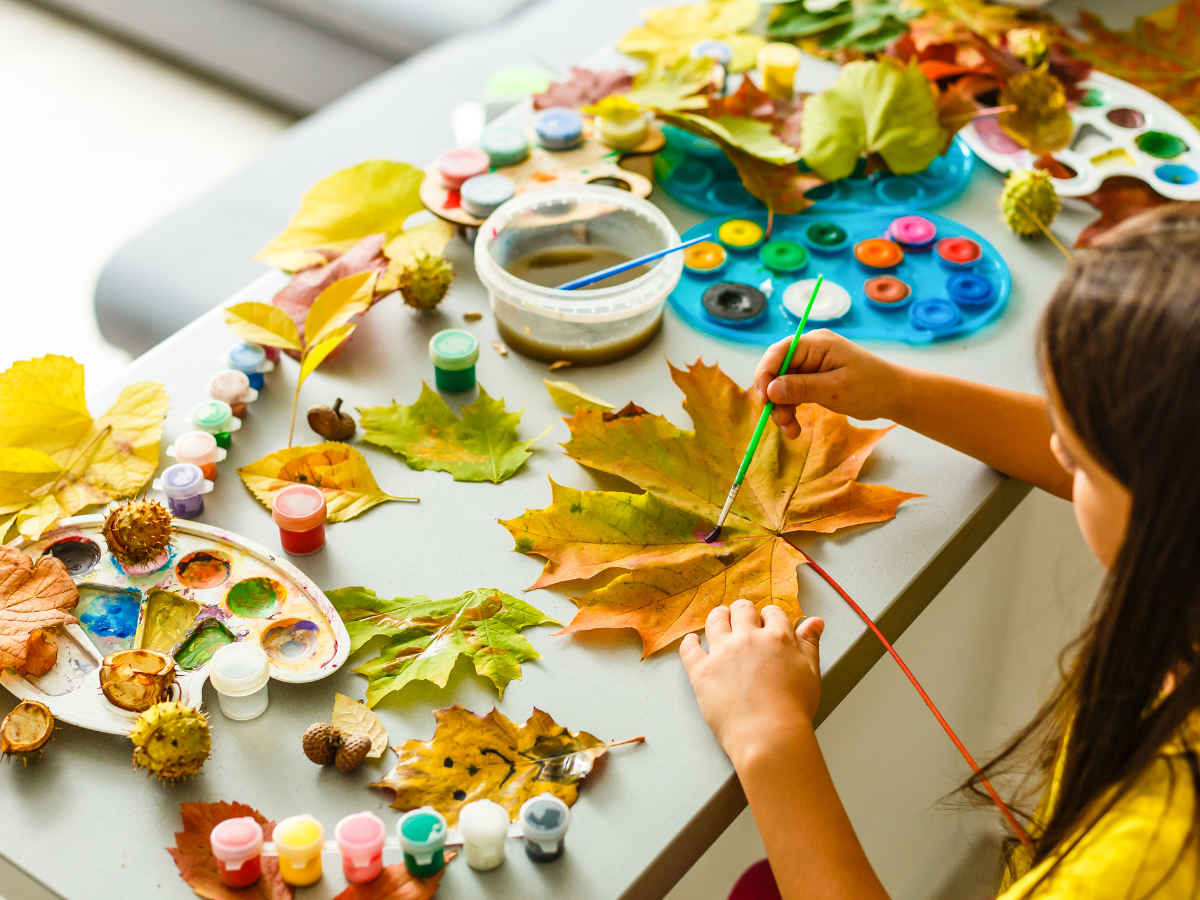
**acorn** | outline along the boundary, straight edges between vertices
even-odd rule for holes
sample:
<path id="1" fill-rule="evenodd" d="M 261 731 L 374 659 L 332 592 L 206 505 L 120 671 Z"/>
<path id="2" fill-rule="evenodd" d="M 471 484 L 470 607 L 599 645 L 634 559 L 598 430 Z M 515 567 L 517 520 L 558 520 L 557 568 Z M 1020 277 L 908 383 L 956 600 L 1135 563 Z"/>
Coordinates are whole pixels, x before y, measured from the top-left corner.
<path id="1" fill-rule="evenodd" d="M 173 538 L 171 526 L 172 517 L 170 511 L 158 500 L 135 500 L 117 506 L 108 513 L 103 526 L 103 535 L 109 550 L 119 563 L 131 574 L 148 574 L 165 564 L 169 548 Z"/>
<path id="2" fill-rule="evenodd" d="M 354 735 L 344 739 L 336 754 L 335 763 L 339 771 L 343 773 L 348 773 L 359 766 L 367 756 L 372 746 L 371 740 L 367 737 L 360 735 Z"/>
<path id="3" fill-rule="evenodd" d="M 308 408 L 307 419 L 309 426 L 313 431 L 327 440 L 338 441 L 346 441 L 356 433 L 356 424 L 353 418 L 347 413 L 340 411 L 343 403 L 342 398 L 338 398 L 332 408 L 324 405 L 318 405 Z"/>
<path id="4" fill-rule="evenodd" d="M 307 728 L 302 739 L 302 744 L 305 755 L 313 762 L 323 766 L 332 763 L 343 744 L 343 736 L 340 730 L 327 723 L 314 723 Z"/>
<path id="5" fill-rule="evenodd" d="M 105 697 L 114 705 L 124 710 L 141 713 L 167 698 L 171 685 L 175 683 L 176 671 L 174 660 L 165 653 L 146 649 L 118 650 L 104 658 L 100 673 L 100 686 Z"/>
<path id="6" fill-rule="evenodd" d="M 454 275 L 453 266 L 441 257 L 424 254 L 411 266 L 400 273 L 398 287 L 406 304 L 418 310 L 426 311 L 434 309 L 446 295 Z"/>
<path id="7" fill-rule="evenodd" d="M 17 756 L 27 763 L 29 757 L 36 752 L 40 755 L 41 749 L 50 739 L 55 729 L 55 720 L 49 708 L 41 702 L 23 699 L 0 723 L 0 753 L 6 760 L 10 757 Z"/>

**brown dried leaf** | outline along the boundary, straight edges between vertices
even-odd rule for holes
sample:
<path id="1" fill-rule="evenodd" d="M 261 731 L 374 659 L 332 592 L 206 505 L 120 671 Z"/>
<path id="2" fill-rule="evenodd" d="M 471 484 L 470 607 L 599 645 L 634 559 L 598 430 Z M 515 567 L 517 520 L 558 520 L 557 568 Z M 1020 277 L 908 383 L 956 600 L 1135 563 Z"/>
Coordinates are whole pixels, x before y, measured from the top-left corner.
<path id="1" fill-rule="evenodd" d="M 1171 202 L 1168 198 L 1160 194 L 1142 180 L 1131 176 L 1113 176 L 1104 180 L 1098 190 L 1087 196 L 1080 198 L 1100 211 L 1102 216 L 1081 232 L 1075 246 L 1080 248 L 1093 246 L 1099 237 L 1124 220 L 1143 212 Z"/>
<path id="2" fill-rule="evenodd" d="M 262 857 L 262 876 L 257 883 L 245 888 L 234 889 L 221 884 L 219 876 L 217 862 L 211 851 L 210 834 L 215 825 L 229 818 L 253 817 L 263 827 L 264 841 L 271 841 L 275 823 L 268 820 L 252 807 L 239 803 L 214 802 L 210 803 L 181 803 L 181 812 L 184 830 L 175 834 L 176 846 L 168 849 L 180 873 L 180 877 L 189 884 L 197 895 L 208 900 L 291 900 L 294 896 L 293 888 L 281 879 L 277 857 Z"/>
<path id="3" fill-rule="evenodd" d="M 363 703 L 340 693 L 335 693 L 334 705 L 331 720 L 331 724 L 347 735 L 358 735 L 368 738 L 372 743 L 371 749 L 367 754 L 367 758 L 380 758 L 386 749 L 388 737 L 385 727 L 377 715 Z"/>
<path id="4" fill-rule="evenodd" d="M 352 884 L 336 896 L 333 900 L 430 900 L 438 888 L 444 869 L 431 877 L 422 879 L 411 876 L 403 862 L 385 866 L 381 875 L 371 882 Z M 446 851 L 443 858 L 447 864 L 458 855 L 455 851 Z"/>
<path id="5" fill-rule="evenodd" d="M 551 107 L 564 107 L 579 108 L 592 105 L 613 94 L 626 92 L 632 87 L 633 77 L 628 72 L 618 69 L 596 72 L 572 65 L 568 79 L 551 83 L 543 93 L 533 95 L 534 108 L 539 110 Z"/>
<path id="6" fill-rule="evenodd" d="M 56 652 L 51 644 L 49 652 L 42 637 L 36 634 L 40 630 L 79 621 L 69 612 L 78 602 L 78 592 L 63 563 L 53 556 L 41 556 L 35 563 L 22 551 L 9 547 L 0 547 L 0 669 L 11 668 L 20 673 L 39 674 L 36 670 L 46 671 L 54 662 L 50 652 Z"/>
<path id="7" fill-rule="evenodd" d="M 557 360 L 549 364 L 548 369 L 552 372 L 572 366 L 572 361 L 562 360 Z"/>

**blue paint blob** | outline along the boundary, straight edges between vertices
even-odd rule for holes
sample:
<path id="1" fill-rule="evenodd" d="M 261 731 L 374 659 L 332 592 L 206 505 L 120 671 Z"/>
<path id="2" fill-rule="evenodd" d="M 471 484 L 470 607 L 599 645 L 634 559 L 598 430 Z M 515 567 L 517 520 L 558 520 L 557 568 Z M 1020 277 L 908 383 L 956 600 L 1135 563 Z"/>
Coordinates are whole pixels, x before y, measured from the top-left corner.
<path id="1" fill-rule="evenodd" d="M 1189 166 L 1180 164 L 1173 164 L 1169 165 L 1162 165 L 1155 169 L 1156 176 L 1162 180 L 1171 184 L 1188 185 L 1196 183 L 1200 178 L 1197 172 Z"/>
<path id="2" fill-rule="evenodd" d="M 135 589 L 124 589 L 106 588 L 90 585 L 79 585 L 80 601 L 76 608 L 75 613 L 84 629 L 106 653 L 118 649 L 131 649 L 137 629 L 141 604 L 141 592 Z"/>

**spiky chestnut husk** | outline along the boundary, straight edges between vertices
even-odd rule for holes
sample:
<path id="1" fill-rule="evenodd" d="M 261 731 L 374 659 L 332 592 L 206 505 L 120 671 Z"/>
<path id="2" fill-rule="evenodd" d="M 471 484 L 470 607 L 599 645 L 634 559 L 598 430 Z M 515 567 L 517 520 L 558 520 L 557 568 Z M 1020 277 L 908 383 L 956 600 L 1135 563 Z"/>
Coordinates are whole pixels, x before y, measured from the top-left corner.
<path id="1" fill-rule="evenodd" d="M 170 511 L 158 500 L 137 500 L 122 504 L 110 511 L 105 520 L 103 532 L 108 548 L 122 565 L 138 565 L 148 563 L 160 557 L 170 545 L 172 540 Z"/>
<path id="2" fill-rule="evenodd" d="M 313 762 L 319 765 L 328 765 L 334 761 L 336 755 L 342 744 L 343 736 L 340 730 L 328 723 L 314 723 L 307 728 L 302 739 L 302 744 L 305 755 Z"/>
<path id="3" fill-rule="evenodd" d="M 100 673 L 100 683 L 103 694 L 114 705 L 125 710 L 140 713 L 167 698 L 171 685 L 175 683 L 176 671 L 174 660 L 165 653 L 143 649 L 118 650 L 104 658 Z"/>
<path id="4" fill-rule="evenodd" d="M 359 766 L 370 752 L 372 744 L 370 739 L 361 735 L 354 735 L 344 739 L 335 756 L 335 765 L 341 773 L 348 773 Z"/>
<path id="5" fill-rule="evenodd" d="M 415 263 L 400 274 L 398 287 L 407 305 L 425 311 L 434 309 L 446 295 L 454 275 L 453 266 L 441 257 L 423 254 Z"/>
<path id="6" fill-rule="evenodd" d="M 49 708 L 44 704 L 37 701 L 23 700 L 6 716 L 0 726 L 0 754 L 6 759 L 13 756 L 20 757 L 25 763 L 33 753 L 39 753 L 44 745 L 50 740 L 55 728 L 55 720 Z"/>
<path id="7" fill-rule="evenodd" d="M 160 702 L 142 713 L 129 735 L 134 744 L 133 765 L 146 769 L 163 781 L 172 781 L 195 774 L 210 755 L 211 745 L 207 718 L 201 713 L 181 702 Z"/>
<path id="8" fill-rule="evenodd" d="M 1039 169 L 1013 170 L 1006 180 L 998 201 L 1002 219 L 1011 232 L 1023 237 L 1041 234 L 1041 229 L 1022 208 L 1022 204 L 1048 228 L 1054 219 L 1059 208 L 1059 200 L 1049 174 Z"/>

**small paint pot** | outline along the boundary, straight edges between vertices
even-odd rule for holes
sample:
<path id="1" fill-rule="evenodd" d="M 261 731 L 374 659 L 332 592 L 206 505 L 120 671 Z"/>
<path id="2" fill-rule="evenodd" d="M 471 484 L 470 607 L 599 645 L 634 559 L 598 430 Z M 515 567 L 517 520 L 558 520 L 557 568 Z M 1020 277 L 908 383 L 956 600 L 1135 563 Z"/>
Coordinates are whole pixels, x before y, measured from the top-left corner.
<path id="1" fill-rule="evenodd" d="M 505 844 L 510 824 L 509 812 L 499 804 L 486 799 L 465 804 L 460 811 L 458 827 L 463 839 L 463 846 L 467 863 L 472 869 L 483 871 L 494 869 L 505 861 Z"/>
<path id="2" fill-rule="evenodd" d="M 946 289 L 949 299 L 965 310 L 976 310 L 988 306 L 992 302 L 994 291 L 991 282 L 983 276 L 972 272 L 963 272 L 952 275 L 946 282 Z"/>
<path id="3" fill-rule="evenodd" d="M 765 315 L 767 308 L 767 298 L 761 290 L 750 285 L 736 282 L 723 282 L 711 286 L 704 291 L 701 297 L 701 304 L 706 316 L 724 325 L 735 327 L 746 327 L 758 321 Z"/>
<path id="4" fill-rule="evenodd" d="M 567 107 L 551 107 L 538 112 L 533 119 L 533 126 L 540 145 L 550 151 L 565 151 L 579 146 L 583 139 L 583 118 L 577 110 Z"/>
<path id="5" fill-rule="evenodd" d="M 849 292 L 842 286 L 826 278 L 821 285 L 809 315 L 809 322 L 816 323 L 834 322 L 843 317 L 851 310 L 851 298 Z M 798 321 L 803 317 L 817 279 L 806 279 L 791 284 L 783 291 L 782 304 L 785 311 Z"/>
<path id="6" fill-rule="evenodd" d="M 795 242 L 784 240 L 772 240 L 763 245 L 759 252 L 759 259 L 767 268 L 774 272 L 787 273 L 794 273 L 802 271 L 808 264 L 809 254 L 806 248 Z"/>
<path id="7" fill-rule="evenodd" d="M 447 190 L 458 190 L 467 179 L 489 172 L 490 166 L 489 155 L 480 149 L 465 147 L 455 147 L 442 152 L 435 160 L 434 167 L 441 183 Z"/>
<path id="8" fill-rule="evenodd" d="M 921 299 L 913 303 L 909 311 L 910 323 L 914 329 L 931 331 L 936 333 L 947 331 L 959 323 L 961 317 L 958 307 L 946 299 L 940 298 Z"/>
<path id="9" fill-rule="evenodd" d="M 397 836 L 403 852 L 406 869 L 414 877 L 423 878 L 435 875 L 445 867 L 444 847 L 448 829 L 445 818 L 432 807 L 426 806 L 406 812 L 397 823 Z"/>
<path id="10" fill-rule="evenodd" d="M 250 387 L 261 391 L 265 385 L 263 373 L 271 371 L 275 368 L 275 362 L 269 359 L 264 348 L 256 344 L 246 342 L 229 347 L 220 359 L 229 369 L 241 372 L 247 375 Z"/>
<path id="11" fill-rule="evenodd" d="M 791 99 L 795 93 L 794 81 L 801 62 L 801 53 L 798 47 L 790 43 L 772 42 L 764 45 L 759 49 L 756 59 L 757 67 L 762 76 L 763 90 L 773 99 Z"/>
<path id="12" fill-rule="evenodd" d="M 227 451 L 217 445 L 216 439 L 212 434 L 201 431 L 191 431 L 183 434 L 172 444 L 166 450 L 167 455 L 176 459 L 180 463 L 189 463 L 200 467 L 206 479 L 215 482 L 217 475 L 216 463 L 226 459 Z"/>
<path id="13" fill-rule="evenodd" d="M 839 252 L 847 247 L 850 239 L 848 234 L 844 228 L 832 221 L 817 221 L 806 228 L 803 236 L 807 245 L 816 252 L 830 254 Z"/>
<path id="14" fill-rule="evenodd" d="M 689 52 L 690 59 L 711 59 L 724 66 L 728 66 L 733 60 L 733 50 L 730 44 L 725 41 L 717 39 L 702 39 L 693 44 Z"/>
<path id="15" fill-rule="evenodd" d="M 280 539 L 283 549 L 291 555 L 304 556 L 310 555 L 322 549 L 325 543 L 325 522 L 327 515 L 327 507 L 324 495 L 320 489 L 310 484 L 292 484 L 276 493 L 272 501 L 272 516 L 280 531 Z"/>
<path id="16" fill-rule="evenodd" d="M 628 121 L 620 122 L 600 116 L 595 116 L 596 131 L 601 142 L 610 147 L 617 150 L 632 150 L 644 141 L 649 131 L 649 120 L 647 114 L 641 114 Z"/>
<path id="17" fill-rule="evenodd" d="M 164 469 L 160 477 L 154 480 L 152 484 L 153 489 L 161 491 L 167 498 L 169 508 L 173 516 L 186 519 L 195 518 L 203 513 L 204 506 L 203 495 L 213 489 L 213 482 L 205 478 L 201 467 L 191 463 L 176 463 Z"/>
<path id="18" fill-rule="evenodd" d="M 273 839 L 278 856 L 280 875 L 285 882 L 294 886 L 305 886 L 317 882 L 322 877 L 322 863 L 321 856 L 324 845 L 324 830 L 320 821 L 307 813 L 286 818 L 278 823 L 273 832 Z"/>
<path id="19" fill-rule="evenodd" d="M 209 681 L 217 691 L 221 711 L 225 718 L 237 721 L 249 721 L 265 713 L 269 702 L 268 685 L 270 674 L 270 660 L 264 649 L 256 643 L 238 642 L 220 646 L 209 661 Z"/>
<path id="20" fill-rule="evenodd" d="M 758 223 L 748 219 L 733 218 L 726 221 L 718 228 L 718 239 L 727 247 L 735 251 L 749 251 L 759 246 L 764 238 L 764 228 Z"/>
<path id="21" fill-rule="evenodd" d="M 381 874 L 383 866 L 383 849 L 386 837 L 386 825 L 380 818 L 368 811 L 343 817 L 335 826 L 335 838 L 342 856 L 343 873 L 347 881 L 353 883 L 365 883 L 373 880 Z"/>
<path id="22" fill-rule="evenodd" d="M 189 423 L 194 430 L 206 432 L 213 435 L 218 446 L 227 450 L 231 445 L 231 434 L 241 428 L 242 421 L 234 417 L 229 403 L 218 400 L 210 400 L 196 404 L 190 412 Z"/>
<path id="23" fill-rule="evenodd" d="M 979 243 L 969 238 L 961 237 L 947 237 L 936 242 L 935 252 L 939 262 L 944 266 L 951 269 L 957 269 L 970 267 L 978 263 L 982 256 L 982 249 Z"/>
<path id="24" fill-rule="evenodd" d="M 880 238 L 873 238 L 858 242 L 854 248 L 855 259 L 865 268 L 872 271 L 886 271 L 894 269 L 903 261 L 904 255 L 903 251 L 899 245 L 893 241 Z"/>
<path id="25" fill-rule="evenodd" d="M 524 161 L 529 156 L 529 146 L 524 132 L 520 129 L 509 126 L 496 125 L 486 129 L 480 139 L 481 149 L 486 153 L 493 168 L 501 168 L 516 165 Z"/>
<path id="26" fill-rule="evenodd" d="M 210 398 L 228 403 L 234 416 L 240 419 L 245 417 L 248 404 L 257 398 L 259 392 L 250 386 L 249 377 L 245 373 L 231 369 L 215 373 L 206 385 Z"/>
<path id="27" fill-rule="evenodd" d="M 246 887 L 256 882 L 261 876 L 261 856 L 264 838 L 262 826 L 253 818 L 248 816 L 226 819 L 216 824 L 210 832 L 210 842 L 212 853 L 216 860 L 221 883 L 232 888 Z"/>
<path id="28" fill-rule="evenodd" d="M 512 199 L 515 193 L 515 184 L 508 177 L 498 173 L 490 173 L 476 176 L 464 182 L 460 190 L 461 207 L 472 216 L 485 219 L 506 202 Z"/>
<path id="29" fill-rule="evenodd" d="M 912 215 L 898 217 L 891 222 L 885 236 L 894 241 L 906 250 L 919 250 L 926 249 L 932 245 L 937 235 L 937 227 L 932 221 L 922 216 Z"/>
<path id="30" fill-rule="evenodd" d="M 550 862 L 561 858 L 565 847 L 565 837 L 570 821 L 570 810 L 566 803 L 556 796 L 548 793 L 542 793 L 524 803 L 520 809 L 519 820 L 523 828 L 525 850 L 528 857 L 535 862 Z"/>
<path id="31" fill-rule="evenodd" d="M 703 276 L 711 275 L 723 269 L 728 261 L 728 253 L 721 244 L 711 241 L 705 241 L 686 248 L 683 252 L 683 263 L 685 270 L 694 275 Z"/>
<path id="32" fill-rule="evenodd" d="M 474 335 L 467 331 L 459 329 L 446 329 L 435 334 L 429 341 L 429 356 L 435 368 L 435 382 L 438 389 L 451 393 L 460 393 L 471 390 L 476 384 L 476 363 L 479 357 L 479 345 Z"/>
<path id="33" fill-rule="evenodd" d="M 880 309 L 894 310 L 906 306 L 911 298 L 912 292 L 911 287 L 904 281 L 894 276 L 888 275 L 874 277 L 866 280 L 863 286 L 864 293 L 869 301 Z"/>

